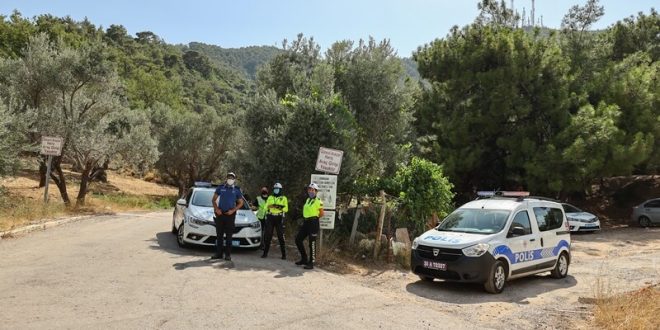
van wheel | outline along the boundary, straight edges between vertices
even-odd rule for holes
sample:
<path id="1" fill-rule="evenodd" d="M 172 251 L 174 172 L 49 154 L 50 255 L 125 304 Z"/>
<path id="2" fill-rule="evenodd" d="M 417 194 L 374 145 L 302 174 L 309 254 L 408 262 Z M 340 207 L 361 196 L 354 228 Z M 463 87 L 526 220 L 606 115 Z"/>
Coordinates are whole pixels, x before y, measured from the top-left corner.
<path id="1" fill-rule="evenodd" d="M 433 282 L 435 278 L 427 276 L 419 275 L 420 280 L 424 281 L 425 282 Z"/>
<path id="2" fill-rule="evenodd" d="M 179 246 L 180 247 L 184 248 L 187 247 L 187 243 L 183 240 L 184 236 L 184 224 L 182 223 L 179 227 L 177 233 L 177 242 Z"/>
<path id="3" fill-rule="evenodd" d="M 639 225 L 642 227 L 649 227 L 650 225 L 650 220 L 649 218 L 645 216 L 641 216 L 639 219 Z"/>
<path id="4" fill-rule="evenodd" d="M 485 282 L 484 287 L 486 291 L 490 293 L 497 294 L 502 292 L 505 285 L 507 274 L 503 262 L 498 259 L 493 265 L 489 274 L 488 280 Z"/>
<path id="5" fill-rule="evenodd" d="M 567 276 L 569 264 L 569 260 L 566 252 L 562 252 L 559 257 L 556 264 L 555 268 L 551 271 L 551 277 L 559 279 L 564 278 Z"/>

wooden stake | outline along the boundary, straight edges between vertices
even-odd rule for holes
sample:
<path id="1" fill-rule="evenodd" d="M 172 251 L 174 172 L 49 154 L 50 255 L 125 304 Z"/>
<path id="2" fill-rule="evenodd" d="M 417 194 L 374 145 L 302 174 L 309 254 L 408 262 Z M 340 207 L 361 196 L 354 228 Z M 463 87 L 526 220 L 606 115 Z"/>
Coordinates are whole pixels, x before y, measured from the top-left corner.
<path id="1" fill-rule="evenodd" d="M 380 244 L 386 210 L 386 202 L 384 189 L 379 192 L 383 203 L 381 209 L 378 220 L 378 222 L 376 234 L 376 238 L 374 246 L 374 260 L 376 260 L 380 246 Z"/>

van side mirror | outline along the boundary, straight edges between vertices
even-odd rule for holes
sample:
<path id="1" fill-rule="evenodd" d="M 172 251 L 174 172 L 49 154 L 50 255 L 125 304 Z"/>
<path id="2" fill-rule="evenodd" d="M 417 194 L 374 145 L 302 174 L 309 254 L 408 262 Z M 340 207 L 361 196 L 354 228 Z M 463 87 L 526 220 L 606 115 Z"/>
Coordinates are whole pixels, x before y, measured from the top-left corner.
<path id="1" fill-rule="evenodd" d="M 177 202 L 177 205 L 183 206 L 187 206 L 187 202 L 186 200 L 182 198 L 183 199 L 179 199 Z"/>
<path id="2" fill-rule="evenodd" d="M 510 236 L 522 236 L 526 235 L 526 232 L 524 228 L 519 226 L 514 226 L 510 232 Z"/>

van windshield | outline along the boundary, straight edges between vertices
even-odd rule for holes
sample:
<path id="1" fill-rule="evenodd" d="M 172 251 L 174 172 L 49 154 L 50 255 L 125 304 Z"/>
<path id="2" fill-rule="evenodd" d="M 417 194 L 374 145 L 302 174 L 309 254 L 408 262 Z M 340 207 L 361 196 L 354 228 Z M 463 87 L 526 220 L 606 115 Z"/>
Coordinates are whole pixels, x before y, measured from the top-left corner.
<path id="1" fill-rule="evenodd" d="M 469 233 L 483 234 L 485 235 L 499 232 L 504 229 L 507 220 L 511 212 L 506 210 L 465 209 L 457 209 L 443 220 L 436 229 L 440 231 L 462 232 Z"/>

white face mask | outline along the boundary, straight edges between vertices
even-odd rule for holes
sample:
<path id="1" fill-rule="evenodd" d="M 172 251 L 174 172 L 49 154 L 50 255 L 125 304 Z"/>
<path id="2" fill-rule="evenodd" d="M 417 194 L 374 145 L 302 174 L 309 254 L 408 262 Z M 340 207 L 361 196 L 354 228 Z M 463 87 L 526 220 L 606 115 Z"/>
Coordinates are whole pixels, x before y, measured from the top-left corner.
<path id="1" fill-rule="evenodd" d="M 227 181 L 226 181 L 228 185 L 234 185 L 235 181 L 235 179 L 227 179 Z"/>

